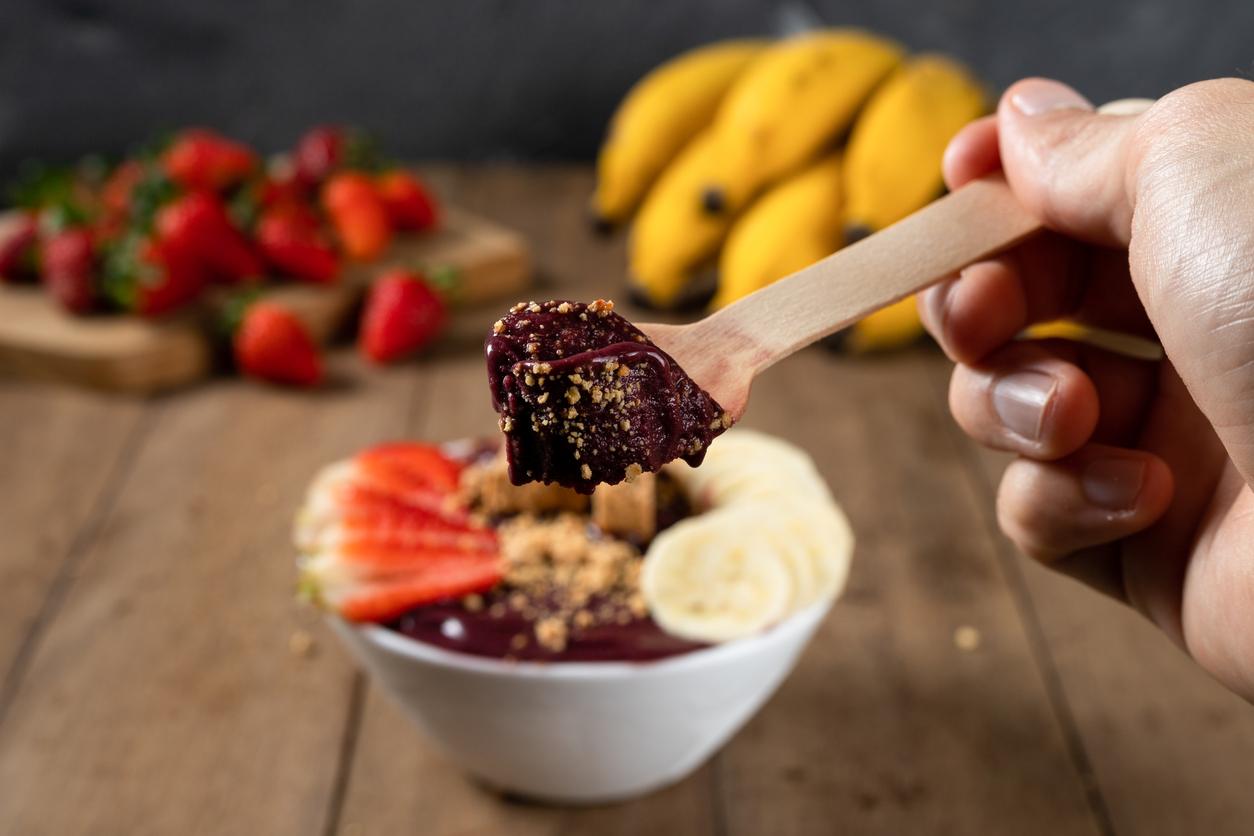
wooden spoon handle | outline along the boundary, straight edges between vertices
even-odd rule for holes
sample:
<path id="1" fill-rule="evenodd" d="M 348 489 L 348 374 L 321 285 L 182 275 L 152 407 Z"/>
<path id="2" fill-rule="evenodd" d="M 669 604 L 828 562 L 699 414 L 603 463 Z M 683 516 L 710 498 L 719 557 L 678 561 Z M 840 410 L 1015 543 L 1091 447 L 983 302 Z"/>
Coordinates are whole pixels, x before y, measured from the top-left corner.
<path id="1" fill-rule="evenodd" d="M 750 361 L 754 374 L 800 349 L 874 312 L 954 274 L 966 266 L 1008 248 L 1041 229 L 1041 222 L 1019 204 L 1001 174 L 974 181 L 893 225 L 846 248 L 719 311 L 700 323 L 718 333 L 737 333 L 753 344 Z"/>

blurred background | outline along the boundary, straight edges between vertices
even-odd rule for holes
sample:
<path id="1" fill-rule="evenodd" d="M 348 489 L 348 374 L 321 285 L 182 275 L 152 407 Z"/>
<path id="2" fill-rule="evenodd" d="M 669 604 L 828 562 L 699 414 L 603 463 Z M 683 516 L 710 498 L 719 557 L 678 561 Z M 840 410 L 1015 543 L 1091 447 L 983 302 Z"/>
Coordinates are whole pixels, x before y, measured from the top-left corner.
<path id="1" fill-rule="evenodd" d="M 995 90 L 1024 75 L 1049 75 L 1075 85 L 1096 102 L 1128 96 L 1155 97 L 1186 82 L 1222 75 L 1251 75 L 1249 36 L 1254 29 L 1254 5 L 1245 0 L 1074 0 L 1040 3 L 1023 0 L 940 0 L 936 2 L 816 0 L 801 5 L 760 0 L 688 0 L 684 2 L 463 0 L 456 2 L 289 0 L 231 3 L 76 0 L 6 0 L 0 9 L 0 71 L 9 82 L 0 88 L 0 171 L 7 175 L 23 157 L 69 158 L 89 150 L 118 153 L 152 133 L 192 123 L 204 123 L 270 151 L 287 146 L 310 124 L 335 120 L 369 128 L 397 157 L 415 159 L 591 159 L 614 107 L 631 84 L 663 60 L 699 43 L 748 34 L 774 34 L 817 23 L 861 25 L 899 39 L 913 51 L 941 50 L 966 62 Z"/>

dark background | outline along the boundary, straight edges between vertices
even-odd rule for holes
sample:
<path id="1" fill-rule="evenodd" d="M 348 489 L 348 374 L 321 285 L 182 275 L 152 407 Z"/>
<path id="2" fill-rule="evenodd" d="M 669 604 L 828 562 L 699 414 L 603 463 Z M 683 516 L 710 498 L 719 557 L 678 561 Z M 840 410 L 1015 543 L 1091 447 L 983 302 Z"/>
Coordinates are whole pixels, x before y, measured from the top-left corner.
<path id="1" fill-rule="evenodd" d="M 897 37 L 914 50 L 943 50 L 970 62 L 996 90 L 1023 75 L 1043 74 L 1069 81 L 1097 101 L 1127 96 L 1155 96 L 1189 81 L 1224 75 L 1249 76 L 1254 68 L 1254 3 L 1249 0 L 1067 0 L 937 0 L 933 2 L 812 0 L 801 8 L 767 0 L 531 0 L 465 0 L 454 2 L 295 0 L 237 3 L 190 0 L 107 2 L 100 0 L 0 0 L 0 169 L 8 173 L 19 159 L 34 155 L 63 159 L 90 150 L 119 152 L 151 133 L 188 123 L 207 124 L 272 150 L 288 145 L 305 126 L 322 121 L 342 121 L 370 128 L 394 155 L 414 159 L 591 158 L 608 116 L 628 86 L 656 63 L 694 44 L 737 35 L 777 32 L 800 19 L 865 26 Z"/>

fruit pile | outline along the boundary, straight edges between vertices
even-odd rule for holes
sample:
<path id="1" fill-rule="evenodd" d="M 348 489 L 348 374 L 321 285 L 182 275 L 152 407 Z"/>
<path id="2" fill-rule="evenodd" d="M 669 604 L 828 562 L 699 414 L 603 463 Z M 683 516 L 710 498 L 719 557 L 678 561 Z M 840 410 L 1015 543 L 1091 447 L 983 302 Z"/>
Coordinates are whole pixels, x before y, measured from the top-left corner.
<path id="1" fill-rule="evenodd" d="M 294 315 L 272 302 L 239 303 L 257 297 L 261 285 L 284 280 L 323 286 L 338 282 L 345 261 L 371 261 L 382 256 L 397 232 L 417 233 L 438 227 L 439 206 L 426 186 L 410 172 L 383 164 L 370 143 L 355 130 L 326 125 L 307 132 L 287 156 L 267 165 L 255 149 L 206 129 L 184 129 L 162 145 L 108 167 L 94 156 L 67 168 L 30 167 L 13 187 L 11 197 L 17 209 L 0 233 L 0 282 L 38 282 L 71 314 L 128 313 L 151 319 L 188 307 L 216 288 L 230 288 L 213 294 L 233 328 L 236 360 L 243 371 L 278 382 L 309 385 L 322 379 L 321 362 L 312 339 Z M 362 351 L 373 360 L 386 361 L 424 345 L 443 321 L 443 304 L 421 276 L 404 271 L 379 282 L 368 301 L 362 332 Z"/>
<path id="2" fill-rule="evenodd" d="M 941 159 L 947 142 L 965 124 L 987 111 L 988 99 L 980 83 L 955 61 L 939 55 L 907 56 L 899 44 L 851 28 L 816 31 L 779 41 L 736 40 L 699 47 L 658 67 L 633 87 L 615 114 L 599 156 L 593 214 L 602 229 L 633 221 L 628 247 L 632 287 L 646 302 L 661 308 L 676 307 L 708 293 L 710 268 L 717 273 L 712 305 L 718 308 L 811 264 L 857 238 L 894 223 L 942 193 Z M 857 324 L 848 338 L 853 349 L 873 349 L 909 343 L 921 333 L 912 300 L 905 300 Z"/>

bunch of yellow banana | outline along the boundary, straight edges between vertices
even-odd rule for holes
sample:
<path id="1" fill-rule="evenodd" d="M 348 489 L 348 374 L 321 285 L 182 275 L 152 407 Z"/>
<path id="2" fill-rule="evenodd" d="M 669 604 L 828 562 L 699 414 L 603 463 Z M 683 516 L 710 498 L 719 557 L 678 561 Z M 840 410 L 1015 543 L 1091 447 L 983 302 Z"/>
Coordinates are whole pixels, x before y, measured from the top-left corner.
<path id="1" fill-rule="evenodd" d="M 737 41 L 700 48 L 670 61 L 639 82 L 620 107 L 600 157 L 594 211 L 602 222 L 625 222 L 639 204 L 628 247 L 631 283 L 649 303 L 669 308 L 702 291 L 699 278 L 717 265 L 716 307 L 726 305 L 828 255 L 848 240 L 892 224 L 942 193 L 941 157 L 948 140 L 965 124 L 987 110 L 982 87 L 959 64 L 937 55 L 906 58 L 900 45 L 855 29 L 826 29 L 774 42 Z M 873 350 L 911 342 L 921 331 L 910 299 L 854 325 L 845 344 L 855 350 Z"/>

